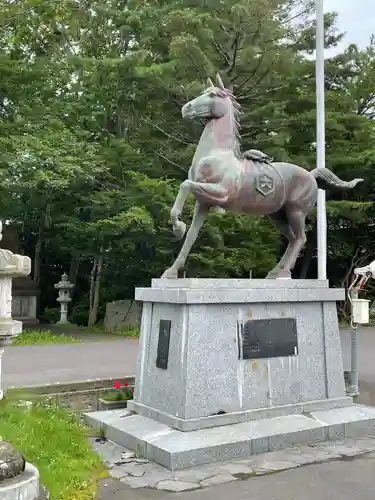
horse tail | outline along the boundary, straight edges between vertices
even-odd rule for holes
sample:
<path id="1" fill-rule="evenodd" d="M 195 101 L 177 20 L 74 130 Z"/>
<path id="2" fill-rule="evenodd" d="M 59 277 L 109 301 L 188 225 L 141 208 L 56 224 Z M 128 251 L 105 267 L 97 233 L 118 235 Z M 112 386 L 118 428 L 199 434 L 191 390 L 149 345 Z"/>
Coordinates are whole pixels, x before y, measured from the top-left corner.
<path id="1" fill-rule="evenodd" d="M 331 171 L 325 168 L 317 168 L 309 172 L 316 180 L 319 188 L 325 190 L 331 188 L 341 190 L 353 189 L 358 183 L 363 182 L 364 179 L 358 178 L 348 182 L 342 180 L 338 177 Z"/>

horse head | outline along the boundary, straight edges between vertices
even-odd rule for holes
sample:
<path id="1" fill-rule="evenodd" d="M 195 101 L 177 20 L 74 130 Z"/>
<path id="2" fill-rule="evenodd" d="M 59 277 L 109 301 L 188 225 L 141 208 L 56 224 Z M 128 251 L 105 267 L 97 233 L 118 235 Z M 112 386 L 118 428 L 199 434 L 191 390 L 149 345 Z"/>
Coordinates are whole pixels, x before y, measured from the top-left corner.
<path id="1" fill-rule="evenodd" d="M 209 77 L 207 81 L 207 88 L 203 91 L 201 95 L 185 104 L 182 108 L 182 118 L 191 120 L 198 119 L 218 119 L 228 114 L 232 107 L 233 103 L 233 95 L 231 90 L 226 88 L 225 87 L 219 73 L 216 76 L 216 83 L 215 85 Z"/>

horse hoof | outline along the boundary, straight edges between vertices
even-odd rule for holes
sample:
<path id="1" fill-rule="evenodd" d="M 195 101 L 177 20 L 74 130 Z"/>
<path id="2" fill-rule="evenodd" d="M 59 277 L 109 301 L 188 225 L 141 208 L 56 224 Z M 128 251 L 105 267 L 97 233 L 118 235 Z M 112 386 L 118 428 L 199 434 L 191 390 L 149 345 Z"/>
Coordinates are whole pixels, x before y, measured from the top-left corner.
<path id="1" fill-rule="evenodd" d="M 291 272 L 284 269 L 277 269 L 277 268 L 270 271 L 267 276 L 266 279 L 291 279 Z"/>
<path id="2" fill-rule="evenodd" d="M 161 279 L 171 279 L 178 278 L 177 270 L 176 272 L 173 268 L 169 268 L 162 274 Z"/>
<path id="3" fill-rule="evenodd" d="M 217 213 L 222 214 L 226 213 L 226 210 L 223 208 L 218 206 L 214 206 L 213 208 L 213 212 Z"/>
<path id="4" fill-rule="evenodd" d="M 186 231 L 186 225 L 184 222 L 180 221 L 173 227 L 173 231 L 175 236 L 177 240 L 181 240 L 184 236 Z"/>
<path id="5" fill-rule="evenodd" d="M 266 279 L 275 279 L 279 276 L 278 275 L 279 270 L 278 269 L 274 269 L 272 270 L 267 274 Z"/>

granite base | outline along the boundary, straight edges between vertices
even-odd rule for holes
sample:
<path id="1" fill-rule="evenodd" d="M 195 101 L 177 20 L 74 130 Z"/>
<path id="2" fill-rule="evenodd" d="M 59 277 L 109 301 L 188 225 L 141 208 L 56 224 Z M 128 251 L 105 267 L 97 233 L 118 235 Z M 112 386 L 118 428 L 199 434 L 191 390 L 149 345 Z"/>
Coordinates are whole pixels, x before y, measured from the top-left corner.
<path id="1" fill-rule="evenodd" d="M 299 445 L 375 432 L 375 409 L 353 405 L 352 399 L 346 396 L 339 335 L 336 301 L 344 299 L 344 290 L 329 289 L 327 280 L 241 280 L 179 279 L 175 280 L 153 280 L 151 288 L 136 289 L 136 300 L 143 302 L 140 345 L 134 400 L 128 402 L 128 411 L 99 412 L 85 415 L 88 422 L 103 429 L 108 439 L 172 470 L 228 460 Z M 282 356 L 275 348 L 272 355 L 266 356 L 264 352 L 248 350 L 244 356 L 244 328 L 268 324 L 267 343 L 263 328 L 256 333 L 259 344 L 263 343 L 267 349 L 280 345 L 292 332 L 294 347 Z"/>
<path id="2" fill-rule="evenodd" d="M 344 290 L 329 289 L 327 281 L 313 280 L 246 280 L 180 279 L 176 280 L 153 280 L 151 288 L 136 289 L 136 299 L 143 302 L 140 344 L 134 399 L 129 404 L 129 408 L 143 416 L 152 418 L 181 430 L 193 430 L 209 426 L 238 423 L 249 419 L 269 417 L 276 415 L 302 412 L 306 403 L 321 402 L 323 408 L 332 408 L 340 404 L 347 404 L 344 380 L 336 305 L 336 301 L 344 298 Z M 280 323 L 291 322 L 295 325 L 296 348 L 290 355 L 278 354 L 272 357 L 251 354 L 246 359 L 243 353 L 243 330 L 247 324 L 258 324 L 267 323 L 272 331 L 270 343 L 282 343 L 289 329 L 280 330 Z M 162 323 L 171 325 L 168 346 L 163 346 L 164 370 L 158 363 Z M 263 333 L 261 329 L 258 338 L 262 341 Z"/>
<path id="3" fill-rule="evenodd" d="M 171 427 L 184 432 L 188 432 L 196 430 L 247 422 L 287 415 L 295 415 L 317 411 L 326 410 L 345 407 L 353 404 L 353 398 L 349 397 L 342 397 L 316 401 L 263 408 L 226 413 L 205 417 L 186 419 L 179 418 L 133 401 L 129 401 L 127 407 L 129 410 L 137 414 L 163 423 Z M 98 410 L 104 410 L 104 407 Z"/>
<path id="4" fill-rule="evenodd" d="M 171 470 L 176 470 L 205 464 L 249 457 L 250 456 L 300 445 L 313 445 L 320 442 L 368 435 L 375 436 L 375 408 L 357 405 L 352 405 L 346 407 L 295 415 L 288 415 L 188 432 L 182 432 L 154 420 L 134 414 L 126 410 L 117 410 L 105 412 L 92 412 L 84 414 L 86 423 L 101 430 L 108 440 L 136 452 L 137 456 L 151 460 Z"/>

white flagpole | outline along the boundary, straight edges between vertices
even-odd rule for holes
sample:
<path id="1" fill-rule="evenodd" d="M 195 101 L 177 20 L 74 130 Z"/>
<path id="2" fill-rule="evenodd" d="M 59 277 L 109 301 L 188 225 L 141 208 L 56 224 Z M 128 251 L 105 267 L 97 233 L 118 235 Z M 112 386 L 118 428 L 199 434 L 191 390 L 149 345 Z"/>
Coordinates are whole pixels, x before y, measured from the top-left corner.
<path id="1" fill-rule="evenodd" d="M 324 45 L 324 19 L 323 0 L 316 0 L 316 96 L 317 116 L 316 120 L 317 150 L 317 168 L 325 168 L 325 92 Z M 319 190 L 317 205 L 317 226 L 318 260 L 318 279 L 326 279 L 327 275 L 327 230 L 326 207 L 326 198 L 324 190 Z"/>

